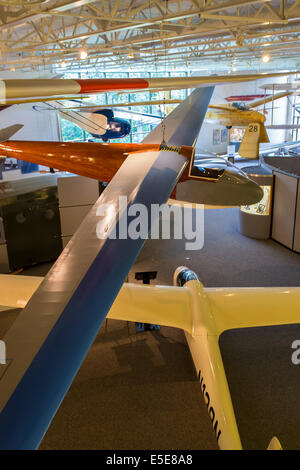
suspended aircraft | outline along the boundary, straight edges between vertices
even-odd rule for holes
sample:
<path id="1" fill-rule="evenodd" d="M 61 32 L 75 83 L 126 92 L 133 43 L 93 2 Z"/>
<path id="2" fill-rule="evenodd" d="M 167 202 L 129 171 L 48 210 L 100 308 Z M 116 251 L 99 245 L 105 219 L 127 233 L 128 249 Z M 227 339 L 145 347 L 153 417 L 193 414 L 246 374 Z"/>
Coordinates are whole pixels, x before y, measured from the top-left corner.
<path id="1" fill-rule="evenodd" d="M 297 72 L 262 73 L 250 74 L 228 75 L 222 76 L 222 75 L 183 77 L 138 78 L 106 79 L 12 79 L 0 80 L 1 93 L 0 102 L 3 105 L 27 102 L 33 98 L 37 98 L 37 101 L 43 98 L 56 97 L 56 99 L 68 98 L 73 95 L 85 95 L 122 90 L 147 90 L 158 89 L 162 87 L 169 89 L 188 88 L 197 88 L 209 85 L 215 85 L 223 83 L 237 83 L 260 79 L 280 77 L 289 75 L 293 75 Z"/>
<path id="2" fill-rule="evenodd" d="M 262 113 L 253 109 L 292 94 L 290 92 L 283 92 L 253 101 L 248 105 L 240 101 L 234 101 L 229 104 L 218 104 L 216 105 L 210 104 L 208 109 L 213 111 L 207 111 L 205 119 L 210 122 L 221 124 L 229 128 L 232 127 L 246 127 L 251 123 L 259 123 L 264 124 L 265 120 L 265 108 Z M 140 102 L 121 103 L 120 106 L 137 106 L 147 105 L 151 106 L 164 105 L 174 105 L 182 102 L 182 99 L 167 99 L 151 100 Z M 82 102 L 81 109 L 83 110 L 85 106 Z M 111 106 L 119 106 L 116 104 Z"/>
<path id="3" fill-rule="evenodd" d="M 204 86 L 208 84 L 233 83 L 254 80 L 261 78 L 273 78 L 281 76 L 294 74 L 295 72 L 269 73 L 252 74 L 225 76 L 185 77 L 139 78 L 114 79 L 14 79 L 0 80 L 1 91 L 0 102 L 0 109 L 6 109 L 9 105 L 42 101 L 44 96 L 48 101 L 72 98 L 72 95 L 86 95 L 110 91 L 125 90 L 159 89 L 163 87 L 170 90 L 174 88 L 191 88 Z M 93 116 L 87 111 L 80 110 L 81 116 L 75 110 L 60 110 L 64 117 L 76 123 L 96 137 L 101 137 L 104 142 L 111 139 L 124 137 L 130 133 L 130 125 L 126 120 L 115 117 L 112 109 L 103 109 L 99 109 L 92 112 Z M 252 157 L 253 151 L 252 136 L 251 145 L 247 145 L 245 155 L 250 152 Z M 256 125 L 262 140 L 265 136 L 259 124 Z"/>
<path id="4" fill-rule="evenodd" d="M 170 148 L 164 144 L 166 138 L 164 121 L 139 144 L 132 143 L 113 143 L 107 144 L 91 142 L 55 142 L 33 141 L 17 141 L 11 140 L 0 143 L 0 155 L 50 167 L 103 181 L 110 182 L 124 161 L 133 153 L 142 154 L 142 152 L 157 151 L 161 148 Z M 215 159 L 206 155 L 194 162 L 194 145 L 182 146 L 172 149 L 188 159 L 189 164 L 178 180 L 178 184 L 188 181 L 201 182 L 198 202 L 220 205 L 240 205 L 242 200 L 248 204 L 257 202 L 261 199 L 263 194 L 261 188 L 255 184 L 238 168 L 223 159 Z M 181 113 L 181 107 L 177 107 L 169 116 L 175 120 Z M 184 201 L 191 202 L 187 194 Z M 176 199 L 175 189 L 172 195 Z M 157 144 L 160 140 L 163 144 Z M 212 182 L 217 184 L 211 186 Z"/>
<path id="5" fill-rule="evenodd" d="M 157 120 L 161 117 L 152 115 L 145 113 L 141 113 L 122 109 L 122 104 L 108 104 L 104 106 L 84 103 L 77 99 L 73 100 L 56 101 L 50 102 L 46 101 L 41 105 L 34 105 L 33 109 L 39 112 L 45 112 L 54 111 L 58 113 L 60 117 L 73 123 L 96 138 L 100 138 L 105 142 L 112 139 L 127 137 L 131 130 L 131 125 L 129 120 L 135 120 L 142 124 L 157 124 Z M 113 108 L 117 109 L 115 114 Z"/>
<path id="6" fill-rule="evenodd" d="M 140 144 L 128 145 L 124 156 L 124 147 L 118 148 L 117 144 L 85 144 L 98 151 L 84 155 L 71 153 L 69 144 L 61 144 L 60 151 L 66 148 L 66 154 L 54 155 L 49 146 L 46 158 L 53 158 L 52 165 L 68 166 L 69 171 L 91 176 L 102 180 L 104 171 L 111 171 L 112 164 L 116 170 L 112 179 L 52 268 L 34 292 L 26 306 L 17 300 L 18 305 L 24 308 L 3 338 L 7 349 L 7 363 L 0 366 L 0 449 L 30 449 L 37 448 L 112 305 L 145 241 L 141 238 L 118 239 L 109 235 L 118 229 L 127 217 L 127 213 L 134 204 L 142 204 L 150 213 L 152 205 L 166 202 L 181 176 L 198 181 L 205 201 L 206 196 L 205 185 L 210 185 L 221 198 L 227 190 L 232 199 L 231 205 L 253 203 L 262 197 L 262 190 L 245 175 L 234 170 L 211 168 L 194 169 L 193 162 L 194 146 L 213 92 L 213 87 L 206 87 L 195 91 L 182 103 Z M 185 318 L 191 335 L 191 345 L 202 338 L 201 373 L 206 373 L 205 382 L 210 399 L 208 409 L 220 448 L 242 448 L 238 436 L 227 383 L 217 345 L 219 330 L 214 328 L 214 321 L 208 309 L 207 300 L 199 283 L 188 284 L 197 294 L 189 294 L 187 289 L 181 288 L 167 295 L 172 306 L 175 298 L 182 298 L 177 307 L 183 315 L 176 315 L 178 321 Z M 27 142 L 6 141 L 15 131 L 12 126 L 0 133 L 2 152 L 14 151 L 20 159 L 24 158 L 22 147 Z M 97 156 L 104 147 L 115 149 L 115 157 L 106 152 L 110 164 L 105 164 L 104 158 L 97 160 Z M 119 196 L 127 196 L 127 207 L 118 207 Z M 107 210 L 101 217 L 97 216 L 105 204 L 116 211 Z M 294 297 L 284 294 L 284 305 L 290 301 L 292 307 Z M 260 307 L 253 289 L 252 305 Z M 24 284 L 18 291 L 29 292 L 24 277 Z M 131 312 L 135 298 L 130 291 Z M 99 231 L 106 234 L 105 238 L 98 239 Z M 11 306 L 9 298 L 0 301 Z M 234 327 L 233 317 L 229 315 L 230 325 Z M 242 315 L 239 319 L 243 323 L 247 319 Z M 9 93 L 18 94 L 8 86 Z M 274 300 L 273 296 L 268 305 L 273 306 Z M 7 289 L 1 289 L 1 294 L 8 293 Z M 234 312 L 242 312 L 239 305 Z M 166 313 L 171 311 L 166 303 Z M 220 322 L 225 319 L 220 313 Z M 285 312 L 284 323 L 288 319 Z M 261 313 L 260 322 L 265 317 Z"/>
<path id="7" fill-rule="evenodd" d="M 266 113 L 265 104 L 272 102 L 272 115 L 274 110 L 273 105 L 274 101 L 282 98 L 291 95 L 291 92 L 283 92 L 253 101 L 248 105 L 237 101 L 230 104 L 215 105 L 209 104 L 209 110 L 206 114 L 205 118 L 207 122 L 223 125 L 229 129 L 232 127 L 242 128 L 246 127 L 246 129 L 239 148 L 239 155 L 244 158 L 259 159 L 259 143 L 269 143 L 269 138 L 266 129 L 265 122 L 266 120 L 265 111 Z M 294 128 L 297 126 L 277 125 L 278 126 L 271 125 L 266 128 L 275 129 L 289 129 Z M 264 105 L 263 112 L 257 111 L 254 108 Z M 175 100 L 165 100 L 164 104 L 174 104 Z M 144 103 L 151 105 L 158 104 L 155 100 Z M 160 99 L 159 104 L 161 103 Z"/>
<path id="8" fill-rule="evenodd" d="M 188 87 L 203 86 L 204 81 L 219 83 L 251 80 L 267 76 L 266 74 L 229 76 L 198 77 L 175 77 L 147 79 L 109 79 L 65 80 L 56 79 L 48 80 L 7 80 L 3 82 L 3 88 L 6 101 L 10 102 L 14 100 L 27 99 L 36 96 L 61 94 L 91 93 L 119 89 L 167 87 Z M 131 147 L 135 151 L 135 147 L 128 144 L 124 146 L 117 144 L 108 148 L 96 146 L 79 147 L 79 143 L 31 142 L 11 142 L 0 149 L 8 156 L 25 160 L 35 163 L 39 162 L 47 166 L 54 167 L 60 170 L 68 170 L 65 163 L 72 158 L 72 162 L 67 165 L 71 166 L 76 173 L 92 177 L 94 173 L 94 162 L 97 161 L 103 167 L 103 180 L 109 182 L 116 170 L 127 156 Z M 220 191 L 220 197 L 222 201 L 222 185 L 227 184 L 227 179 L 220 177 L 228 172 L 240 175 L 241 171 L 234 168 L 229 168 L 230 163 L 223 162 L 220 168 L 215 172 L 216 162 L 206 162 L 206 168 L 190 165 L 189 173 L 185 172 L 180 180 L 202 178 L 203 182 L 201 197 L 204 203 L 204 186 L 206 186 L 211 198 L 211 187 L 207 186 L 208 182 L 219 178 L 221 183 L 217 186 Z M 257 154 L 259 126 L 253 126 L 253 130 L 248 133 L 244 140 L 245 156 L 249 156 L 254 144 Z M 79 119 L 82 115 L 82 110 L 78 111 L 70 108 L 61 111 L 75 114 L 79 112 Z M 219 191 L 214 191 L 214 200 L 219 199 Z M 97 111 L 102 112 L 101 107 L 96 107 L 96 119 L 98 118 Z M 89 113 L 92 109 L 91 105 L 85 110 Z M 282 76 L 275 73 L 268 76 Z M 196 178 L 195 172 L 199 172 Z M 20 90 L 23 83 L 24 88 Z M 148 142 L 147 137 L 144 142 Z M 86 122 L 82 125 L 86 126 Z M 109 160 L 107 156 L 109 152 Z"/>
<path id="9" fill-rule="evenodd" d="M 1 93 L 0 100 L 0 104 L 2 110 L 11 105 L 39 101 L 44 97 L 48 100 L 59 99 L 64 99 L 74 95 L 85 95 L 120 90 L 158 89 L 164 87 L 171 89 L 175 87 L 184 88 L 200 87 L 209 84 L 230 83 L 254 80 L 264 77 L 268 77 L 272 78 L 284 75 L 288 75 L 292 73 L 271 73 L 269 74 L 251 74 L 231 76 L 229 81 L 228 76 L 188 77 L 170 77 L 154 78 L 98 79 L 14 79 L 0 80 Z M 101 135 L 103 140 L 125 136 L 130 132 L 130 127 L 129 123 L 121 119 L 116 119 L 113 115 L 112 111 L 99 110 L 98 115 L 92 118 L 97 121 L 97 135 Z M 89 116 L 86 116 L 82 125 L 89 126 Z M 72 113 L 69 113 L 69 118 L 72 119 Z"/>
<path id="10" fill-rule="evenodd" d="M 298 81 L 291 81 L 293 82 L 283 83 L 274 83 L 264 84 L 260 87 L 265 90 L 270 90 L 274 92 L 276 90 L 284 90 L 292 92 L 290 93 L 296 92 L 300 90 L 300 82 Z"/>
<path id="11" fill-rule="evenodd" d="M 287 96 L 291 94 L 290 92 L 283 92 L 254 101 L 248 105 L 238 102 L 234 102 L 230 104 L 215 105 L 209 104 L 209 110 L 206 114 L 205 118 L 207 122 L 224 125 L 229 129 L 232 127 L 237 127 L 246 128 L 239 150 L 239 155 L 245 158 L 259 159 L 259 143 L 269 143 L 269 140 L 265 125 L 266 118 L 265 113 L 265 106 L 263 113 L 253 109 Z M 73 100 L 73 102 L 56 102 L 54 106 L 48 103 L 48 108 L 57 110 L 61 116 L 71 121 L 83 129 L 86 130 L 96 137 L 95 130 L 101 135 L 103 127 L 99 126 L 99 114 L 106 113 L 108 108 L 115 108 L 122 113 L 121 108 L 128 107 L 143 106 L 147 105 L 151 106 L 177 104 L 181 103 L 182 100 L 169 99 L 155 100 L 139 102 L 132 102 L 116 104 L 107 104 L 105 107 L 91 103 L 85 103 L 78 100 Z M 33 106 L 38 110 L 47 110 L 47 107 Z M 161 118 L 158 116 L 152 115 L 152 121 Z M 293 128 L 285 126 L 277 126 L 275 128 Z M 121 137 L 127 135 L 123 131 Z M 141 118 L 146 114 L 140 113 Z M 273 129 L 275 126 L 267 126 Z M 274 108 L 271 109 L 273 114 Z"/>
<path id="12" fill-rule="evenodd" d="M 88 108 L 78 111 L 75 106 L 81 104 L 76 100 L 64 102 L 60 101 L 46 102 L 47 108 L 49 110 L 53 110 L 58 112 L 60 117 L 74 123 L 87 132 L 89 132 L 94 138 L 100 138 L 105 142 L 114 139 L 126 137 L 130 133 L 131 127 L 130 123 L 126 120 L 115 116 L 113 110 L 106 106 L 92 110 Z M 38 111 L 46 109 L 36 105 L 32 108 Z M 68 104 L 74 106 L 74 109 L 67 109 Z"/>
<path id="13" fill-rule="evenodd" d="M 207 120 L 216 121 L 228 127 L 247 127 L 251 123 L 259 123 L 264 125 L 266 118 L 264 114 L 253 109 L 256 108 L 267 103 L 272 102 L 278 99 L 288 96 L 290 92 L 285 92 L 254 101 L 252 101 L 249 105 L 239 102 L 234 102 L 230 104 L 214 105 L 210 105 L 209 109 L 213 110 L 207 113 Z"/>

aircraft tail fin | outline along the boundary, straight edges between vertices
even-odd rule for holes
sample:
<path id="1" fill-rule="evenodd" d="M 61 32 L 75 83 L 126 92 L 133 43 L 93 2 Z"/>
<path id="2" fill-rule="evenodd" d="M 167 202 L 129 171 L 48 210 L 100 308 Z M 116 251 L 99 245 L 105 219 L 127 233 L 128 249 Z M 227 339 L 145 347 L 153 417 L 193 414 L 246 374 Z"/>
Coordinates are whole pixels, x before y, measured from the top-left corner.
<path id="1" fill-rule="evenodd" d="M 260 134 L 259 143 L 268 143 L 270 142 L 269 139 L 266 129 L 264 124 L 261 124 L 260 127 Z"/>
<path id="2" fill-rule="evenodd" d="M 245 158 L 254 159 L 259 159 L 259 143 L 266 143 L 270 141 L 268 137 L 267 132 L 263 123 L 250 123 L 246 129 L 239 149 L 239 155 Z"/>
<path id="3" fill-rule="evenodd" d="M 283 449 L 280 442 L 276 436 L 274 436 L 271 440 L 267 448 L 267 450 L 283 450 Z"/>
<path id="4" fill-rule="evenodd" d="M 214 90 L 214 86 L 210 86 L 196 89 L 180 104 L 144 139 L 142 143 L 153 144 L 160 144 L 162 143 L 169 146 L 175 146 L 179 147 L 183 145 L 189 146 L 193 146 L 195 143 L 201 128 L 211 98 Z"/>
<path id="5" fill-rule="evenodd" d="M 25 127 L 21 124 L 17 124 L 1 129 L 0 130 L 0 142 L 4 142 L 10 138 L 22 128 Z"/>

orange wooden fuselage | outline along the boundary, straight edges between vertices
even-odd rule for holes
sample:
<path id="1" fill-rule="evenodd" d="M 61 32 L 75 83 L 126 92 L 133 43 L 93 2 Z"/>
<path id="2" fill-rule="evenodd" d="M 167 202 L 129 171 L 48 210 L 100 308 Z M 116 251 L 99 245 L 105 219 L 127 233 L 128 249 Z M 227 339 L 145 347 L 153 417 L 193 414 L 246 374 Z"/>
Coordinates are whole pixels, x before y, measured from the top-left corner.
<path id="1" fill-rule="evenodd" d="M 127 157 L 129 153 L 152 150 L 156 150 L 160 147 L 156 145 L 126 144 L 120 143 L 107 144 L 101 143 L 47 142 L 25 141 L 7 141 L 0 144 L 0 155 L 15 158 L 69 172 L 103 181 L 109 182 Z"/>
<path id="2" fill-rule="evenodd" d="M 109 182 L 113 177 L 129 154 L 143 152 L 159 150 L 159 144 L 100 143 L 50 142 L 24 141 L 8 141 L 0 143 L 0 156 L 10 157 L 54 168 L 62 171 L 66 171 L 105 182 Z M 180 154 L 190 159 L 194 148 L 182 146 L 180 150 Z M 185 170 L 181 180 L 186 179 L 187 173 Z"/>

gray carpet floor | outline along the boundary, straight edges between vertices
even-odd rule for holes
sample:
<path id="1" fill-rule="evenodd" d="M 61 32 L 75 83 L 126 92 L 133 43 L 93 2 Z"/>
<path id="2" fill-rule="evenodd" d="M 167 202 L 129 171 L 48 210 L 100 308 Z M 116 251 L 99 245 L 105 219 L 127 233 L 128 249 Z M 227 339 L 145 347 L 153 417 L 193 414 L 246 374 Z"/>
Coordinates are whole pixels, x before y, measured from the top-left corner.
<path id="1" fill-rule="evenodd" d="M 300 365 L 292 365 L 291 356 L 292 352 L 291 345 L 295 339 L 300 339 L 300 324 L 296 325 L 264 327 L 229 331 L 220 336 L 220 346 L 242 443 L 246 449 L 266 449 L 272 437 L 277 436 L 284 449 L 295 449 L 300 450 Z"/>
<path id="2" fill-rule="evenodd" d="M 39 448 L 44 449 L 117 449 L 121 450 L 144 449 L 213 449 L 217 447 L 212 429 L 207 416 L 207 410 L 204 404 L 184 336 L 180 330 L 163 327 L 160 332 L 146 332 L 135 334 L 134 324 L 130 324 L 130 335 L 125 322 L 108 320 L 107 332 L 103 326 L 97 338 Z"/>
<path id="3" fill-rule="evenodd" d="M 160 332 L 147 332 L 136 334 L 133 323 L 129 325 L 129 333 L 126 323 L 109 320 L 106 330 L 103 326 L 41 444 L 42 449 L 216 449 L 216 443 L 184 336 L 181 331 L 171 328 L 162 328 Z M 285 448 L 300 448 L 300 402 L 299 398 L 300 380 L 300 367 L 291 364 L 291 344 L 294 339 L 300 339 L 300 325 L 229 331 L 221 335 L 220 344 L 244 448 L 266 448 L 272 436 L 277 435 Z M 260 241 L 247 238 L 239 234 L 237 229 L 238 209 L 205 210 L 205 242 L 202 251 L 186 252 L 181 241 L 148 240 L 129 276 L 129 281 L 134 281 L 136 271 L 158 270 L 157 283 L 171 284 L 174 269 L 179 265 L 187 265 L 198 273 L 200 279 L 206 287 L 223 286 L 300 286 L 300 256 L 272 241 Z M 39 274 L 39 267 L 28 270 L 23 274 Z"/>
<path id="4" fill-rule="evenodd" d="M 246 237 L 238 232 L 238 207 L 228 209 L 211 209 L 205 210 L 204 223 L 204 247 L 198 251 L 185 251 L 185 240 L 151 240 L 147 241 L 131 273 L 129 280 L 134 281 L 134 272 L 139 271 L 158 270 L 158 283 L 172 284 L 173 271 L 180 265 L 185 265 L 194 270 L 205 287 L 238 287 L 281 286 L 300 286 L 300 255 L 291 251 L 273 240 L 258 240 Z"/>

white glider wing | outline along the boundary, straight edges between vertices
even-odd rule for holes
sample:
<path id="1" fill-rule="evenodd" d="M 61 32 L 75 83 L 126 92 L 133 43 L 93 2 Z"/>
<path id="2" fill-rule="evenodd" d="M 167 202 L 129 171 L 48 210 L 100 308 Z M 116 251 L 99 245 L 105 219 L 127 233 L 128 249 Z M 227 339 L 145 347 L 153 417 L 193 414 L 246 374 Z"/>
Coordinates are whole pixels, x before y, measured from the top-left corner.
<path id="1" fill-rule="evenodd" d="M 293 324 L 299 323 L 300 313 L 300 287 L 254 288 L 204 288 L 194 273 L 186 268 L 180 268 L 175 275 L 175 281 L 179 279 L 182 272 L 186 275 L 184 287 L 172 286 L 149 286 L 124 283 L 109 312 L 107 318 L 120 320 L 159 324 L 184 330 L 199 379 L 201 387 L 220 449 L 238 449 L 242 448 L 229 388 L 219 346 L 220 335 L 225 331 L 238 328 L 248 328 L 262 326 Z M 18 286 L 23 294 L 22 301 L 32 295 L 41 282 L 41 278 L 27 278 L 23 276 L 1 276 L 0 283 L 4 280 L 7 291 L 7 296 L 2 292 L 0 296 L 0 304 L 7 302 L 10 307 L 20 306 L 20 295 L 16 295 L 12 285 Z M 280 449 L 280 444 L 277 438 L 273 437 L 269 448 Z M 18 277 L 15 284 L 11 277 Z"/>
<path id="2" fill-rule="evenodd" d="M 196 90 L 186 103 L 182 103 L 183 115 L 182 120 L 166 118 L 165 125 L 170 137 L 161 150 L 129 155 L 82 223 L 50 271 L 37 288 L 27 304 L 3 338 L 7 352 L 7 364 L 0 364 L 0 449 L 32 449 L 38 446 L 76 374 L 140 250 L 144 243 L 144 239 L 108 237 L 115 230 L 117 234 L 121 225 L 127 227 L 127 213 L 134 204 L 142 204 L 151 215 L 151 204 L 161 204 L 166 202 L 188 162 L 187 158 L 180 155 L 174 145 L 192 145 L 200 130 L 213 89 Z M 186 124 L 185 119 L 187 108 L 197 117 Z M 127 205 L 119 206 L 119 196 L 127 197 Z M 106 235 L 99 239 L 99 234 Z"/>
<path id="3" fill-rule="evenodd" d="M 282 76 L 295 74 L 295 72 L 287 72 L 283 73 L 269 73 L 247 74 L 215 76 L 172 77 L 150 78 L 81 79 L 14 79 L 0 80 L 0 104 L 6 104 L 35 97 L 40 98 L 57 96 L 61 99 L 64 97 L 86 94 L 94 94 L 104 92 L 123 90 L 130 90 L 153 89 L 167 88 L 171 89 L 188 88 L 205 87 L 209 85 L 213 86 L 222 83 L 232 83 L 249 81 L 264 78 L 273 78 Z"/>

